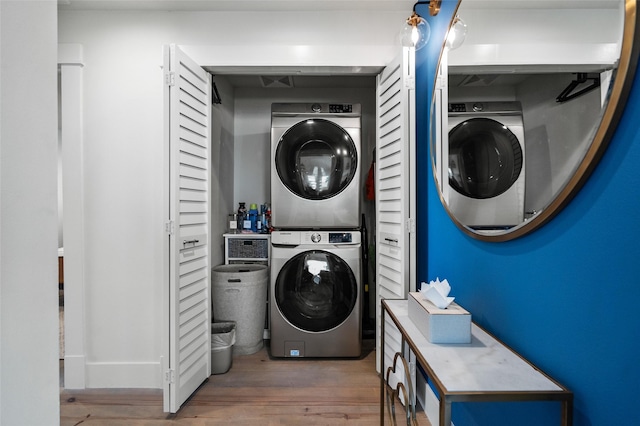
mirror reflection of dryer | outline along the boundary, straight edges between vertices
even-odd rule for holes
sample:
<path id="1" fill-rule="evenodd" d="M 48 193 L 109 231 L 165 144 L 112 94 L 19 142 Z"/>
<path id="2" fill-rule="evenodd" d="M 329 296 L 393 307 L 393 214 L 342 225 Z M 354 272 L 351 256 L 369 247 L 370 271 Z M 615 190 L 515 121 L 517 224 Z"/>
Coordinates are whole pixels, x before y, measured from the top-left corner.
<path id="1" fill-rule="evenodd" d="M 271 339 L 270 343 L 271 355 L 275 357 L 358 357 L 361 353 L 361 311 L 361 234 L 357 231 L 276 231 L 272 233 L 270 308 Z"/>
<path id="2" fill-rule="evenodd" d="M 358 228 L 360 219 L 359 206 L 360 175 L 359 166 L 361 143 L 361 104 L 322 104 L 288 103 L 272 105 L 271 152 L 272 159 L 271 178 L 272 226 L 277 229 L 288 228 Z"/>
<path id="3" fill-rule="evenodd" d="M 488 231 L 509 229 L 524 222 L 525 176 L 525 143 L 522 110 L 519 102 L 473 102 L 471 103 L 453 103 L 449 105 L 449 144 L 448 163 L 449 183 L 448 204 L 454 216 L 463 224 L 473 229 Z"/>

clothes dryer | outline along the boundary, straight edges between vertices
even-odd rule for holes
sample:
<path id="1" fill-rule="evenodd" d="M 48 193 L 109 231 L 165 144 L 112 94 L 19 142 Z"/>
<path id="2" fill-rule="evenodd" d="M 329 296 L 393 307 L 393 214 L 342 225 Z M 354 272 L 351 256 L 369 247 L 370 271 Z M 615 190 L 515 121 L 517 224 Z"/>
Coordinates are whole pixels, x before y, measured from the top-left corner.
<path id="1" fill-rule="evenodd" d="M 362 327 L 361 314 L 362 310 L 361 283 L 361 233 L 357 231 L 275 231 L 271 234 L 272 248 L 270 297 L 270 354 L 275 357 L 360 357 L 362 344 L 361 331 Z"/>
<path id="2" fill-rule="evenodd" d="M 297 103 L 272 104 L 271 153 L 271 182 L 272 226 L 277 229 L 358 229 L 360 217 L 360 184 L 361 104 Z"/>
<path id="3" fill-rule="evenodd" d="M 473 229 L 491 232 L 513 228 L 524 221 L 525 181 L 525 140 L 522 110 L 519 102 L 473 102 L 449 104 L 449 152 L 448 156 L 449 192 L 448 205 L 455 217 L 463 224 Z"/>

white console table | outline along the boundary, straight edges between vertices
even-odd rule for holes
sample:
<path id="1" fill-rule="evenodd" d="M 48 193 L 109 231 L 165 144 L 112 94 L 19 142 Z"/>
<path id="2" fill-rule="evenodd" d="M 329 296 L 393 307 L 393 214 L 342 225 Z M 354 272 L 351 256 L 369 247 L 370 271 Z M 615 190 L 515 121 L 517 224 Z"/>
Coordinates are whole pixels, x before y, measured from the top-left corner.
<path id="1" fill-rule="evenodd" d="M 406 342 L 439 394 L 439 426 L 451 426 L 451 410 L 453 402 L 531 401 L 558 401 L 562 404 L 560 424 L 566 426 L 572 425 L 573 402 L 573 393 L 543 372 L 475 324 L 472 324 L 472 341 L 468 344 L 431 344 L 408 316 L 408 300 L 383 300 L 381 313 L 382 335 L 381 348 L 385 348 L 384 335 L 385 314 L 389 317 L 398 328 L 403 340 L 402 348 Z M 385 413 L 385 355 L 380 354 L 381 392 L 380 423 L 384 425 Z"/>

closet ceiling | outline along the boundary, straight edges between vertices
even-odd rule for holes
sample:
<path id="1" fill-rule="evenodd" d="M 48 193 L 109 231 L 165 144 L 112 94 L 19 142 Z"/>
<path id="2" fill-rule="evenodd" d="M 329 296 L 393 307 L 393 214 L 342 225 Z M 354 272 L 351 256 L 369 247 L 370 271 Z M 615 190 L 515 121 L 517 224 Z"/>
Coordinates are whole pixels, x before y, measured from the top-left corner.
<path id="1" fill-rule="evenodd" d="M 374 89 L 376 80 L 375 75 L 343 75 L 339 74 L 331 75 L 290 75 L 286 74 L 278 75 L 255 73 L 250 67 L 233 74 L 212 72 L 215 81 L 217 76 L 224 78 L 234 87 L 259 88 L 264 88 L 268 89 L 273 88 L 296 88 L 300 89 L 309 88 L 370 88 Z M 204 66 L 205 69 L 211 68 Z"/>

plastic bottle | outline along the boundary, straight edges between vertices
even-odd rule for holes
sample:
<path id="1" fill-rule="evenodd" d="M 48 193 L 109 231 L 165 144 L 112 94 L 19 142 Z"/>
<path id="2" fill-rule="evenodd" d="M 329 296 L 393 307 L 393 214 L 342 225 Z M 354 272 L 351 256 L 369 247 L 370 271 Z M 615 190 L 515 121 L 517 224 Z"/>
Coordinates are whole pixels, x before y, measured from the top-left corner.
<path id="1" fill-rule="evenodd" d="M 267 207 L 265 215 L 266 228 L 265 232 L 270 233 L 271 231 L 271 210 L 270 206 L 267 205 Z"/>
<path id="2" fill-rule="evenodd" d="M 257 232 L 257 224 L 258 214 L 257 205 L 253 202 L 250 206 L 249 214 L 249 218 L 251 226 L 251 231 L 253 232 Z"/>
<path id="3" fill-rule="evenodd" d="M 238 227 L 239 227 L 238 220 L 238 214 L 236 213 L 233 213 L 229 214 L 228 219 L 229 227 L 228 232 L 232 234 L 236 234 L 239 232 Z"/>
<path id="4" fill-rule="evenodd" d="M 237 214 L 238 214 L 237 221 L 237 226 L 239 231 L 243 230 L 243 227 L 244 221 L 246 217 L 246 209 L 245 204 L 244 202 L 240 202 Z"/>
<path id="5" fill-rule="evenodd" d="M 258 232 L 263 234 L 268 233 L 268 226 L 266 218 L 267 204 L 266 206 L 266 203 L 260 205 L 260 211 L 258 219 Z"/>

